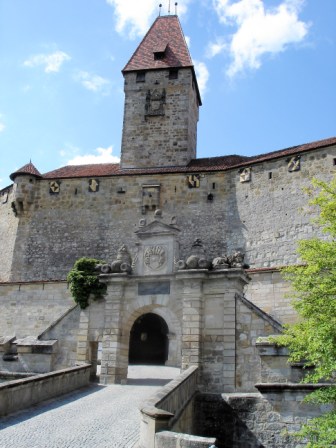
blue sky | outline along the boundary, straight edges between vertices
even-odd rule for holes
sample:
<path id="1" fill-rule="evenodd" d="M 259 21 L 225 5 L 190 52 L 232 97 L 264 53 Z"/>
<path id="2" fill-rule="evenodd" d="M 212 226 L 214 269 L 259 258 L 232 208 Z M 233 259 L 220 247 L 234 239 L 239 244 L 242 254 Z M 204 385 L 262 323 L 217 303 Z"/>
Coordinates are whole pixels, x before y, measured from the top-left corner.
<path id="1" fill-rule="evenodd" d="M 31 160 L 42 173 L 69 164 L 119 161 L 124 97 L 121 71 L 159 11 L 158 0 L 0 0 L 0 189 L 11 183 L 8 175 Z M 336 72 L 336 0 L 180 0 L 177 8 L 199 79 L 203 102 L 198 129 L 198 158 L 230 154 L 254 155 L 335 136 Z M 162 0 L 162 15 L 168 14 L 169 0 Z M 175 1 L 171 1 L 171 13 L 175 12 Z"/>

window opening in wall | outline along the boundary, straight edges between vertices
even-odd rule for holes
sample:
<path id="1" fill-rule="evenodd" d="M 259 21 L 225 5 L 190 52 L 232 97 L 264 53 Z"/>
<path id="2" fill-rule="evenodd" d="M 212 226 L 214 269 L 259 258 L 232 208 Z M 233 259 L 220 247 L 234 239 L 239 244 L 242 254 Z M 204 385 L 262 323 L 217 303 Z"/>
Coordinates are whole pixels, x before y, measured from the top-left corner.
<path id="1" fill-rule="evenodd" d="M 177 68 L 173 68 L 169 70 L 169 79 L 178 79 L 178 70 Z"/>
<path id="2" fill-rule="evenodd" d="M 23 203 L 22 201 L 17 201 L 18 209 L 19 212 L 23 212 L 24 208 Z"/>
<path id="3" fill-rule="evenodd" d="M 333 161 L 333 165 L 336 166 L 336 158 L 334 158 Z"/>
<path id="4" fill-rule="evenodd" d="M 145 82 L 145 78 L 146 72 L 144 71 L 140 71 L 142 72 L 137 72 L 136 77 L 136 82 Z"/>
<path id="5" fill-rule="evenodd" d="M 98 341 L 90 341 L 89 344 L 89 355 L 91 367 L 90 372 L 90 376 L 91 380 L 95 380 L 100 373 L 100 370 L 98 373 L 98 351 L 99 345 Z"/>
<path id="6" fill-rule="evenodd" d="M 268 179 L 272 179 L 272 172 L 269 172 L 268 175 Z"/>
<path id="7" fill-rule="evenodd" d="M 216 185 L 214 182 L 212 185 L 212 189 L 215 190 L 216 186 Z"/>

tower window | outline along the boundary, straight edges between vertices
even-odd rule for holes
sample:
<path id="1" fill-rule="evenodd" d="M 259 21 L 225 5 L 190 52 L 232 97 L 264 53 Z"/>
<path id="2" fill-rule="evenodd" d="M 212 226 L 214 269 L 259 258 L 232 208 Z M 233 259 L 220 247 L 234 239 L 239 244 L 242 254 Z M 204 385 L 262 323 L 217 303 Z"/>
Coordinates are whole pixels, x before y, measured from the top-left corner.
<path id="1" fill-rule="evenodd" d="M 165 52 L 155 52 L 154 55 L 154 60 L 160 60 L 164 59 L 165 55 Z"/>
<path id="2" fill-rule="evenodd" d="M 169 79 L 178 79 L 178 70 L 177 68 L 173 68 L 169 70 Z"/>
<path id="3" fill-rule="evenodd" d="M 137 84 L 139 82 L 145 82 L 145 73 L 146 75 L 145 71 L 139 71 L 141 72 L 137 72 L 136 76 L 136 80 Z"/>

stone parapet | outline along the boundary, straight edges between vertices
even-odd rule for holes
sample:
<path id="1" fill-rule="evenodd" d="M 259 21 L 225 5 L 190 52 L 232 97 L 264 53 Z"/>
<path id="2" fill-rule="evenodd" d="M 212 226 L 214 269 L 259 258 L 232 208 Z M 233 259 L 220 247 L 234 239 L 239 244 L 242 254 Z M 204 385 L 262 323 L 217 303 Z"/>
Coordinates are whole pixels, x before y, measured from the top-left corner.
<path id="1" fill-rule="evenodd" d="M 88 385 L 90 373 L 90 365 L 83 365 L 36 376 L 32 376 L 28 378 L 10 381 L 0 385 L 0 417 L 1 417 L 36 404 L 42 401 L 50 399 Z"/>
<path id="2" fill-rule="evenodd" d="M 153 448 L 157 446 L 155 443 L 155 436 L 158 431 L 169 429 L 177 425 L 186 431 L 191 429 L 193 423 L 192 416 L 185 421 L 181 421 L 185 416 L 184 411 L 195 395 L 198 389 L 197 384 L 198 372 L 198 368 L 194 366 L 188 369 L 175 379 L 170 382 L 149 400 L 144 405 L 141 410 L 142 417 L 140 429 L 140 437 L 139 448 Z"/>

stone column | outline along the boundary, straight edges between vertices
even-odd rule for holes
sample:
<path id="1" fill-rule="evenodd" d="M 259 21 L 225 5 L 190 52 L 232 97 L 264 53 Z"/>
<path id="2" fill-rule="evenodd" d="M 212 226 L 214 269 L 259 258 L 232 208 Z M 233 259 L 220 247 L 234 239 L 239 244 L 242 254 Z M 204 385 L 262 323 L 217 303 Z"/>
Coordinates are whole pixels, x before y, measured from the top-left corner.
<path id="1" fill-rule="evenodd" d="M 77 339 L 77 363 L 89 363 L 90 361 L 89 356 L 90 358 L 89 335 L 89 307 L 80 311 L 80 316 L 79 329 Z"/>
<path id="2" fill-rule="evenodd" d="M 126 383 L 127 378 L 128 360 L 128 348 L 123 344 L 122 333 L 122 320 L 123 310 L 124 286 L 126 279 L 125 274 L 118 276 L 104 276 L 103 281 L 107 283 L 107 293 L 105 297 L 106 302 L 105 307 L 105 321 L 102 342 L 102 350 L 101 371 L 100 382 L 104 384 L 119 384 Z"/>
<path id="3" fill-rule="evenodd" d="M 248 280 L 242 269 L 228 269 L 219 271 L 212 271 L 204 283 L 204 313 L 203 352 L 202 384 L 205 391 L 218 392 L 234 392 L 236 387 L 236 294 L 242 295 L 244 286 Z"/>
<path id="4" fill-rule="evenodd" d="M 181 282 L 182 316 L 182 370 L 185 370 L 191 366 L 200 366 L 202 361 L 201 358 L 202 333 L 203 329 L 203 291 L 202 293 L 203 280 L 207 274 L 201 270 L 193 270 L 191 271 L 181 271 L 177 273 L 177 280 Z"/>

